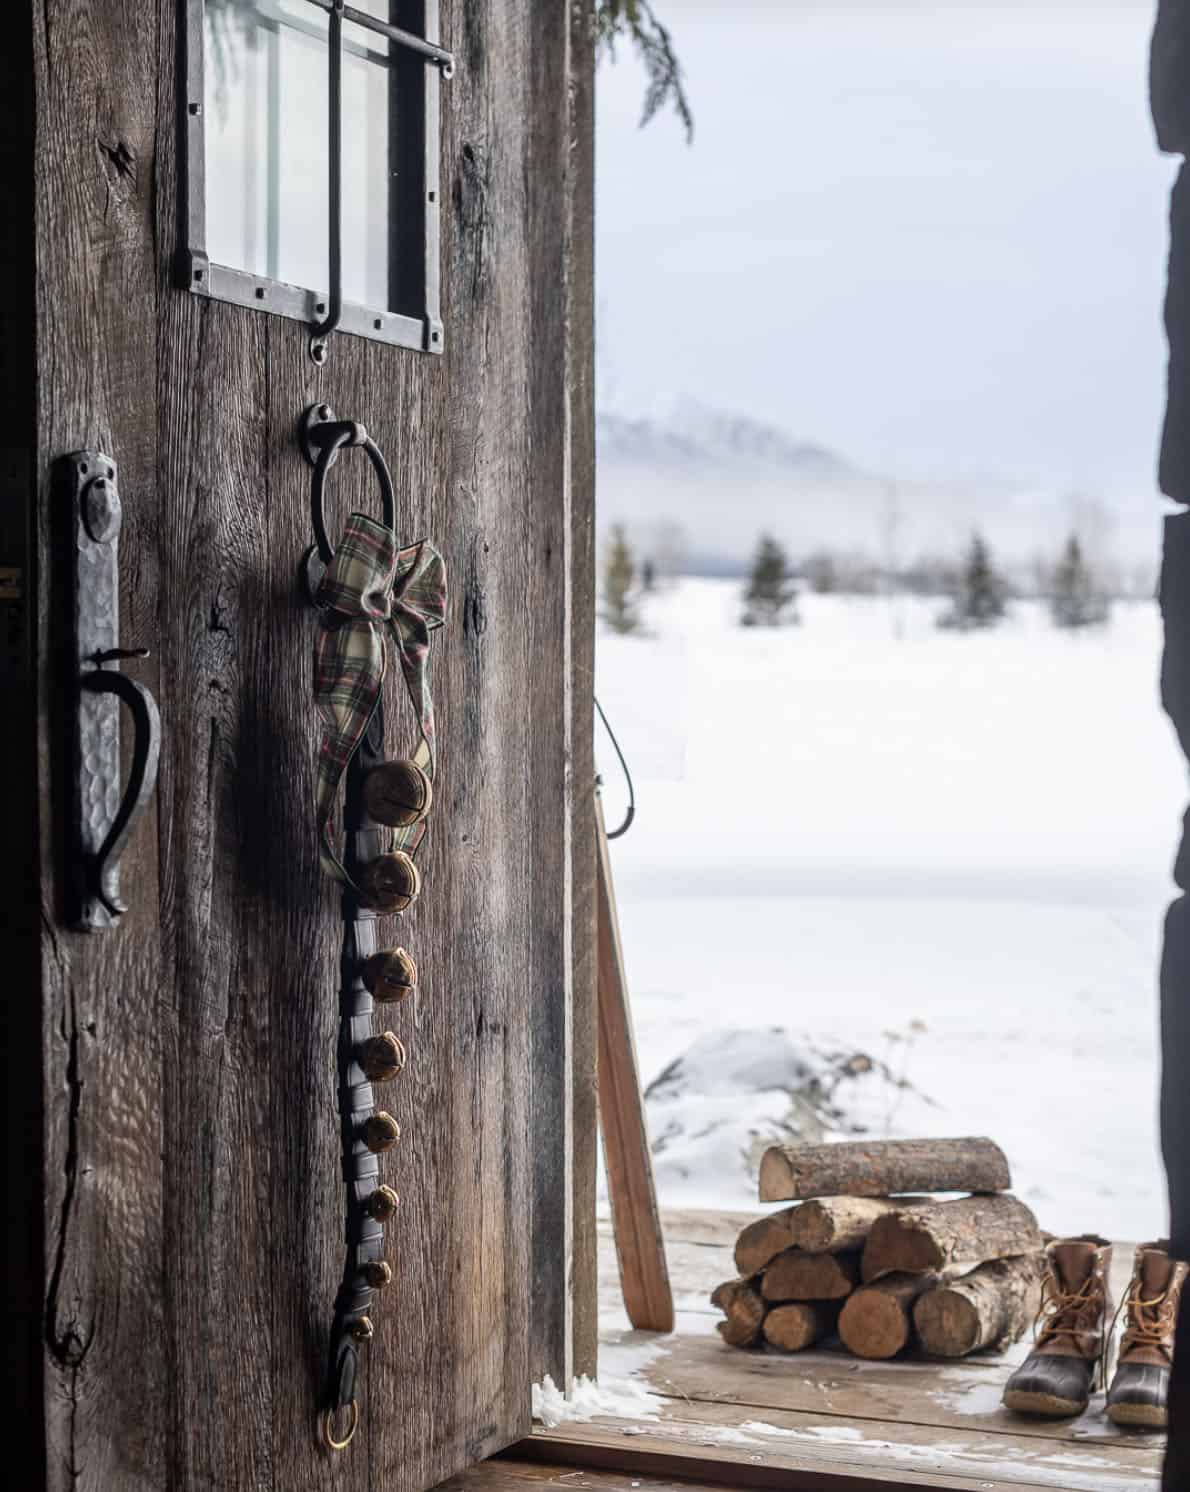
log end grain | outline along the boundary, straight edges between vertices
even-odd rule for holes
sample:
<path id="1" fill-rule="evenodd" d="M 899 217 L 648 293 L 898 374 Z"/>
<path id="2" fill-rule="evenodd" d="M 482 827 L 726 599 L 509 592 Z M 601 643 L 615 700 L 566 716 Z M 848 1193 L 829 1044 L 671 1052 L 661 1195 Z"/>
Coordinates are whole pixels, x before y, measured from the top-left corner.
<path id="1" fill-rule="evenodd" d="M 820 1302 L 794 1302 L 772 1307 L 763 1321 L 763 1336 L 768 1345 L 785 1352 L 796 1352 L 805 1350 L 834 1330 L 839 1314 L 837 1305 Z"/>
<path id="2" fill-rule="evenodd" d="M 750 1276 L 758 1273 L 766 1267 L 774 1257 L 791 1246 L 790 1226 L 792 1214 L 799 1209 L 786 1208 L 759 1219 L 744 1228 L 737 1239 L 734 1256 L 737 1269 L 741 1276 Z"/>
<path id="3" fill-rule="evenodd" d="M 966 1356 L 981 1346 L 981 1320 L 976 1304 L 963 1295 L 944 1287 L 927 1293 L 918 1299 L 914 1307 L 914 1321 L 923 1349 L 931 1355 L 954 1358 Z"/>
<path id="4" fill-rule="evenodd" d="M 882 1360 L 895 1356 L 909 1343 L 911 1336 L 911 1307 L 916 1296 L 936 1280 L 930 1276 L 895 1275 L 855 1291 L 845 1302 L 839 1317 L 838 1330 L 843 1344 L 856 1355 L 867 1359 Z"/>
<path id="5" fill-rule="evenodd" d="M 717 1329 L 726 1344 L 733 1347 L 746 1347 L 754 1345 L 759 1341 L 766 1312 L 766 1306 L 752 1279 L 739 1279 L 721 1283 L 711 1295 L 711 1303 L 724 1312 L 726 1319 L 717 1324 Z"/>

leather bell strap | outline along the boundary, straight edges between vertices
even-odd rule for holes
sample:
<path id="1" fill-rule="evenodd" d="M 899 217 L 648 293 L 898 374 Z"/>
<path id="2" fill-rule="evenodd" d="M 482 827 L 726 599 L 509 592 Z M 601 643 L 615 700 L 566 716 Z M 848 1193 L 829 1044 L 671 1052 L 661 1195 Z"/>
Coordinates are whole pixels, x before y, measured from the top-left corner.
<path id="1" fill-rule="evenodd" d="M 428 664 L 430 634 L 446 620 L 446 568 L 440 555 L 426 540 L 399 550 L 391 529 L 364 514 L 353 513 L 317 591 L 320 625 L 314 647 L 314 693 L 323 728 L 317 763 L 317 819 L 323 872 L 358 890 L 336 851 L 335 811 L 342 778 L 362 739 L 380 697 L 386 669 L 386 639 L 394 645 L 422 736 L 414 759 L 432 780 L 435 761 L 435 728 Z M 412 854 L 424 833 L 424 823 L 393 830 L 392 846 Z"/>
<path id="2" fill-rule="evenodd" d="M 358 1065 L 357 1054 L 372 1032 L 373 1000 L 359 975 L 360 959 L 375 950 L 374 920 L 368 917 L 347 925 L 342 957 L 342 982 L 338 1060 L 343 1179 L 346 1185 L 348 1201 L 345 1228 L 346 1254 L 343 1275 L 336 1296 L 322 1404 L 333 1413 L 349 1408 L 355 1400 L 360 1364 L 360 1331 L 367 1326 L 375 1291 L 367 1270 L 384 1259 L 383 1225 L 366 1205 L 380 1183 L 380 1162 L 364 1137 L 366 1121 L 375 1113 L 375 1090 Z"/>

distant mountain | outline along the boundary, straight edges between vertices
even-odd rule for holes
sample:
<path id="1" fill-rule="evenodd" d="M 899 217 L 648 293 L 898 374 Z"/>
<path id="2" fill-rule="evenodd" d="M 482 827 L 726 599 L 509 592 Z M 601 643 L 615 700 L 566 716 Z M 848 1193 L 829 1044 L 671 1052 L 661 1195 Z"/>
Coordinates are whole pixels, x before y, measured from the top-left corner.
<path id="1" fill-rule="evenodd" d="M 666 569 L 679 564 L 691 573 L 734 574 L 744 571 L 761 532 L 770 532 L 788 547 L 795 561 L 821 548 L 867 557 L 879 565 L 904 566 L 920 558 L 958 555 L 976 527 L 986 535 L 1002 565 L 1032 569 L 1040 558 L 1052 558 L 1074 526 L 1105 562 L 1147 567 L 1157 552 L 1160 512 L 1149 493 L 1112 501 L 1075 496 L 1012 476 L 921 481 L 862 471 L 840 453 L 744 415 L 684 400 L 662 419 L 603 412 L 597 418 L 597 523 L 602 532 L 613 522 L 626 525 L 632 542 Z"/>
<path id="2" fill-rule="evenodd" d="M 685 400 L 666 421 L 630 418 L 619 414 L 600 414 L 597 421 L 598 456 L 614 465 L 623 462 L 643 463 L 657 468 L 677 468 L 699 464 L 736 463 L 751 473 L 763 468 L 773 475 L 785 474 L 792 477 L 837 479 L 857 475 L 855 469 L 839 455 L 819 445 L 797 442 L 779 428 L 745 417 Z"/>

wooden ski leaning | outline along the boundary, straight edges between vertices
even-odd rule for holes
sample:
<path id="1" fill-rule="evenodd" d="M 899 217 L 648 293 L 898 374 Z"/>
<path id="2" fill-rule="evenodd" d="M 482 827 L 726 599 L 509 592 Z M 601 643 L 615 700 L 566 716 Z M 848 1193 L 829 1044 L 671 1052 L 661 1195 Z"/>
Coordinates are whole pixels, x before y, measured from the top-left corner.
<path id="1" fill-rule="evenodd" d="M 601 800 L 596 790 L 598 961 L 598 1076 L 599 1110 L 613 1227 L 624 1305 L 633 1328 L 668 1333 L 674 1330 L 674 1309 L 657 1202 L 613 887 L 607 836 Z"/>

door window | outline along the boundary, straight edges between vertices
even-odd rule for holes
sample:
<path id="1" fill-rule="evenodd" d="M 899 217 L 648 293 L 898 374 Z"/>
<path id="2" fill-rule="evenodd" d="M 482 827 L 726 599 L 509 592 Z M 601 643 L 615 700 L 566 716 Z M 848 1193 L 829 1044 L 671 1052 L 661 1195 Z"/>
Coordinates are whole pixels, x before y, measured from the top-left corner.
<path id="1" fill-rule="evenodd" d="M 196 292 L 315 322 L 325 317 L 331 280 L 328 243 L 330 165 L 329 0 L 189 0 L 186 283 Z M 438 96 L 441 61 L 437 59 L 438 6 L 425 0 L 363 0 L 345 8 L 342 30 L 341 97 L 342 329 L 407 346 L 443 350 L 438 301 Z"/>

